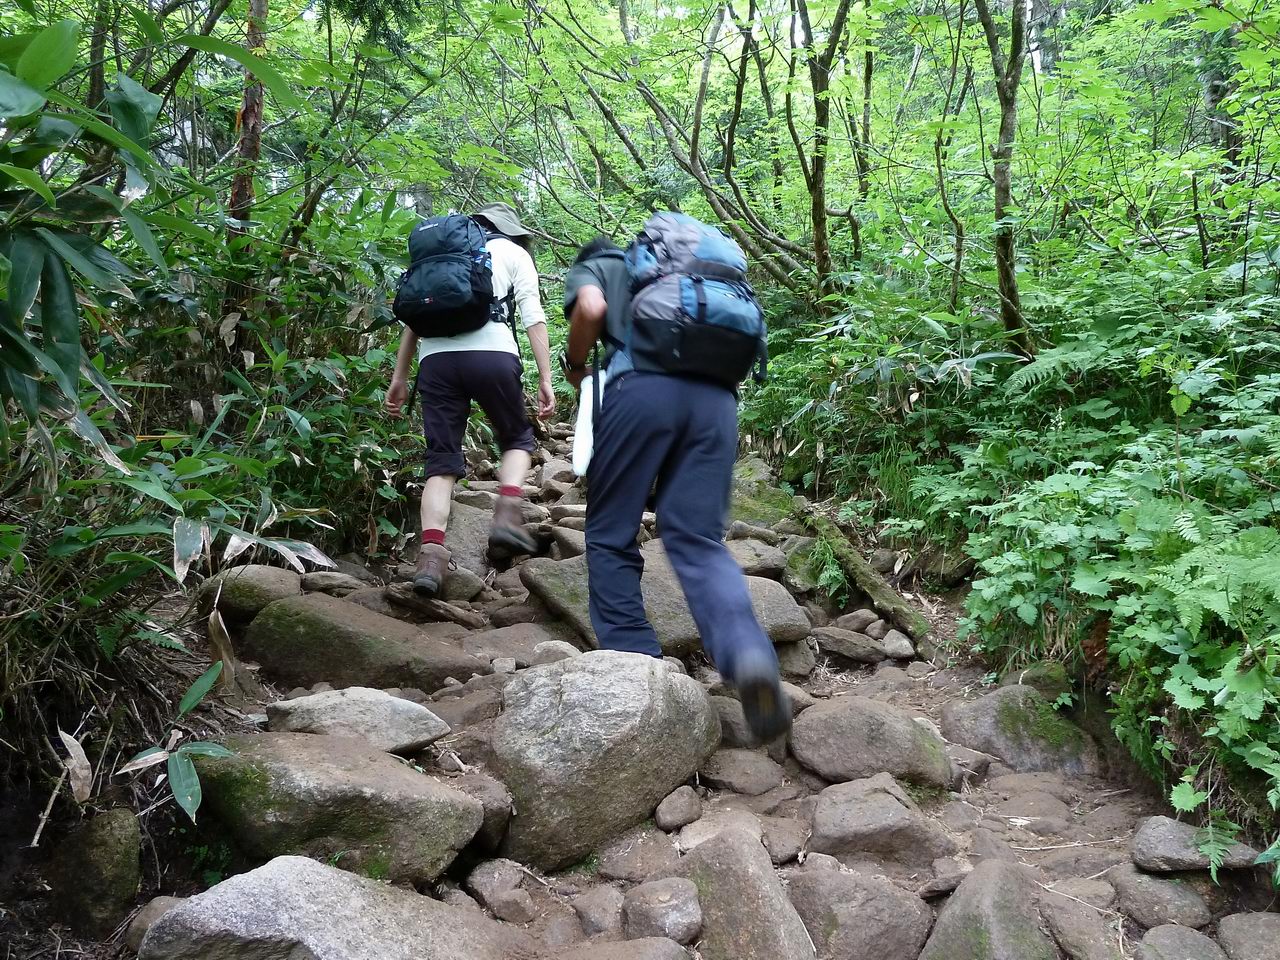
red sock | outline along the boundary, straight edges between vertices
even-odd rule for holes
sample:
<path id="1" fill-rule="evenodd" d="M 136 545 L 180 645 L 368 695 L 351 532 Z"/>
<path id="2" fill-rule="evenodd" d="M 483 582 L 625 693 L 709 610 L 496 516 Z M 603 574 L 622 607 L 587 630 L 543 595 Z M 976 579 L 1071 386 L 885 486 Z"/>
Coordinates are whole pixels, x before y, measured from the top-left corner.
<path id="1" fill-rule="evenodd" d="M 499 492 L 500 496 L 507 497 L 522 498 L 522 489 L 520 486 L 508 485 L 501 485 Z"/>
<path id="2" fill-rule="evenodd" d="M 445 531 L 440 529 L 427 529 L 422 532 L 421 542 L 424 544 L 432 544 L 443 545 L 445 541 Z"/>

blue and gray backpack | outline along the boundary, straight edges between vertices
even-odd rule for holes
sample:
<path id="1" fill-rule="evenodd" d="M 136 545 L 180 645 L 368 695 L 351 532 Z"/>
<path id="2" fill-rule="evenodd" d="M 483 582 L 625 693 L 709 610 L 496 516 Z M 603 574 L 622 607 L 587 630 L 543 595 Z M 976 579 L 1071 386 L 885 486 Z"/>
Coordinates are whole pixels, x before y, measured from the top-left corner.
<path id="1" fill-rule="evenodd" d="M 627 350 L 637 370 L 703 377 L 734 388 L 751 374 L 763 383 L 767 360 L 766 328 L 761 308 L 746 278 L 746 258 L 738 244 L 719 230 L 684 214 L 665 212 L 652 215 L 625 254 L 632 295 Z"/>
<path id="2" fill-rule="evenodd" d="M 511 304 L 495 300 L 492 273 L 492 260 L 486 246 L 488 235 L 473 219 L 458 213 L 424 220 L 413 229 L 408 241 L 410 265 L 401 278 L 393 304 L 393 317 L 422 337 L 447 337 L 478 330 L 490 322 L 508 322 Z"/>

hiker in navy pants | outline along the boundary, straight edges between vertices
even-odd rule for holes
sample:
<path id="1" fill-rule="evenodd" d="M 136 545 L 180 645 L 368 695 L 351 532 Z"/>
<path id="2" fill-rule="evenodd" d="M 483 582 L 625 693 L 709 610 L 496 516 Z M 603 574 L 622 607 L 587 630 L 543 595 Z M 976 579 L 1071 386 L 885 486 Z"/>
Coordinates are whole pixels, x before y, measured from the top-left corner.
<path id="1" fill-rule="evenodd" d="M 703 379 L 627 369 L 626 356 L 615 359 L 594 433 L 594 451 L 589 468 L 586 535 L 591 621 L 600 647 L 662 657 L 655 630 L 646 617 L 641 590 L 643 560 L 637 538 L 648 498 L 656 480 L 656 511 L 661 539 L 692 613 L 704 647 L 719 672 L 738 689 L 749 725 L 761 740 L 773 739 L 790 725 L 790 709 L 780 688 L 776 652 L 754 615 L 745 578 L 723 542 L 737 445 L 737 396 L 731 388 Z M 619 256 L 585 261 L 594 271 L 572 270 L 566 284 L 566 308 L 573 325 L 562 366 L 575 387 L 585 371 L 585 361 L 571 362 L 574 354 L 584 357 L 597 336 L 607 335 L 604 317 L 621 324 L 626 304 L 619 304 L 612 271 L 627 269 Z M 603 298 L 611 286 L 615 293 L 610 303 Z"/>

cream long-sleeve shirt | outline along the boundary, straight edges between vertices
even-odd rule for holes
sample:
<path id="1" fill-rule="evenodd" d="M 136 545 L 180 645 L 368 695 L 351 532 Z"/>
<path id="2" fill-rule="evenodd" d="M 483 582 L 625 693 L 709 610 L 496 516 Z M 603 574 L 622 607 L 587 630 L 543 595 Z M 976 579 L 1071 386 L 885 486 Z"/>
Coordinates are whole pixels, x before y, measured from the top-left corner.
<path id="1" fill-rule="evenodd" d="M 495 299 L 500 301 L 511 294 L 522 325 L 526 329 L 546 321 L 544 309 L 540 301 L 537 272 L 533 260 L 525 250 L 505 237 L 492 237 L 486 243 L 492 262 L 492 274 Z M 433 354 L 462 351 L 496 351 L 519 355 L 519 350 L 510 326 L 506 323 L 490 322 L 478 330 L 451 337 L 421 338 L 418 343 L 418 360 Z"/>

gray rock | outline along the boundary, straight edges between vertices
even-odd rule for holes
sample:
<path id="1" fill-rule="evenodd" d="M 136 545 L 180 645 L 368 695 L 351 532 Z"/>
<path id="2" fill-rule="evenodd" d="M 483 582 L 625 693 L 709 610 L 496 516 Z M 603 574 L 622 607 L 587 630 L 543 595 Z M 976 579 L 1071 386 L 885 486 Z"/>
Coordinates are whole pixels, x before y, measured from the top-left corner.
<path id="1" fill-rule="evenodd" d="M 783 769 L 763 753 L 745 749 L 721 749 L 710 756 L 701 769 L 701 777 L 711 787 L 749 796 L 758 796 L 780 785 L 783 780 Z"/>
<path id="2" fill-rule="evenodd" d="M 1100 774 L 1101 763 L 1097 746 L 1091 737 L 1056 711 L 1035 689 L 1027 686 L 1008 686 L 969 702 L 954 701 L 943 706 L 942 733 L 949 740 L 972 749 L 1000 757 L 1010 768 L 1021 772 L 1051 770 L 1073 776 Z"/>
<path id="3" fill-rule="evenodd" d="M 803 923 L 788 899 L 766 851 L 755 838 L 739 830 L 729 829 L 696 847 L 680 861 L 675 874 L 692 880 L 698 891 L 704 919 L 699 950 L 706 958 L 768 958 L 772 960 L 814 960 L 815 953 Z"/>
<path id="4" fill-rule="evenodd" d="M 882 772 L 920 784 L 947 788 L 951 779 L 951 769 L 942 740 L 932 731 L 915 722 L 910 715 L 890 705 L 860 697 L 842 696 L 810 707 L 795 719 L 791 739 L 792 751 L 801 764 L 830 781 L 844 781 L 863 778 Z"/>
<path id="5" fill-rule="evenodd" d="M 292 571 L 258 564 L 248 564 L 227 570 L 204 582 L 197 593 L 197 606 L 202 616 L 207 616 L 215 605 L 228 626 L 236 627 L 249 624 L 263 608 L 275 601 L 300 595 L 302 591 L 300 575 Z"/>
<path id="6" fill-rule="evenodd" d="M 956 844 L 930 819 L 921 814 L 913 801 L 889 775 L 882 773 L 874 777 L 831 786 L 819 793 L 814 812 L 809 848 L 815 851 L 848 858 L 895 862 L 910 866 L 925 866 L 940 858 L 952 856 L 957 850 Z"/>
<path id="7" fill-rule="evenodd" d="M 632 883 L 642 882 L 658 877 L 665 876 L 678 859 L 678 851 L 670 836 L 660 831 L 642 826 L 627 832 L 599 850 L 597 870 L 601 878 Z"/>
<path id="8" fill-rule="evenodd" d="M 1195 930 L 1180 925 L 1161 925 L 1147 931 L 1135 954 L 1135 960 L 1228 960 L 1227 956 L 1213 940 Z"/>
<path id="9" fill-rule="evenodd" d="M 1052 942 L 1039 927 L 1032 883 L 1018 866 L 998 861 L 987 861 L 977 866 L 962 882 L 943 908 L 933 931 L 920 955 L 920 960 L 1056 960 L 1058 954 Z"/>
<path id="10" fill-rule="evenodd" d="M 492 510 L 462 503 L 454 502 L 451 508 L 447 531 L 447 543 L 453 560 L 458 568 L 467 570 L 481 578 L 485 577 L 491 567 L 488 558 L 488 539 L 493 517 Z"/>
<path id="11" fill-rule="evenodd" d="M 125 934 L 124 941 L 129 948 L 135 952 L 139 950 L 143 939 L 152 926 L 169 910 L 184 903 L 187 898 L 164 896 L 160 896 L 151 900 L 138 911 L 130 922 Z"/>
<path id="12" fill-rule="evenodd" d="M 1087 904 L 1056 892 L 1045 892 L 1041 899 L 1041 913 L 1059 947 L 1069 960 L 1124 960 L 1118 932 L 1112 929 L 1104 913 Z"/>
<path id="13" fill-rule="evenodd" d="M 128 915 L 136 898 L 141 878 L 140 858 L 141 833 L 137 817 L 129 809 L 111 809 L 95 815 L 74 827 L 56 848 L 50 865 L 55 910 L 78 934 L 86 938 L 106 939 Z"/>
<path id="14" fill-rule="evenodd" d="M 731 524 L 726 535 L 726 541 L 750 539 L 758 540 L 775 547 L 781 538 L 774 531 L 765 527 L 755 526 L 735 519 Z"/>
<path id="15" fill-rule="evenodd" d="M 645 564 L 642 589 L 646 612 L 657 633 L 664 654 L 679 657 L 687 656 L 700 648 L 698 631 L 686 604 L 683 592 L 658 540 L 645 544 L 642 552 Z M 589 615 L 585 556 L 557 561 L 538 557 L 521 565 L 522 582 L 553 611 L 569 622 L 590 646 L 597 646 Z M 755 614 L 762 627 L 775 643 L 799 640 L 809 633 L 809 624 L 800 607 L 777 581 L 751 577 L 747 581 Z"/>
<path id="16" fill-rule="evenodd" d="M 745 810 L 731 808 L 708 811 L 700 818 L 682 829 L 678 837 L 677 844 L 682 852 L 687 852 L 729 830 L 745 834 L 761 844 L 764 838 L 764 830 L 763 823 L 756 815 Z"/>
<path id="17" fill-rule="evenodd" d="M 883 643 L 864 634 L 830 626 L 815 628 L 811 635 L 816 642 L 821 653 L 843 664 L 876 664 L 888 658 Z"/>
<path id="18" fill-rule="evenodd" d="M 428 943 L 432 960 L 532 960 L 539 955 L 531 938 L 469 909 L 455 907 L 300 857 L 280 857 L 253 871 L 232 877 L 165 913 L 146 934 L 140 952 L 140 960 L 300 960 L 305 957 L 327 960 L 420 960 Z"/>
<path id="19" fill-rule="evenodd" d="M 524 671 L 511 680 L 504 692 L 504 709 L 494 727 L 493 746 L 496 773 L 511 792 L 518 812 L 509 829 L 505 848 L 513 858 L 549 869 L 570 865 L 608 840 L 650 816 L 659 801 L 690 777 L 719 742 L 719 722 L 702 687 L 693 679 L 670 670 L 664 663 L 636 654 L 597 652 Z"/>
<path id="20" fill-rule="evenodd" d="M 1218 942 L 1231 960 L 1280 960 L 1280 913 L 1240 913 L 1224 917 L 1218 924 Z"/>
<path id="21" fill-rule="evenodd" d="M 756 539 L 735 539 L 728 541 L 726 545 L 733 558 L 745 575 L 765 577 L 775 579 L 781 576 L 787 565 L 786 555 L 778 547 Z"/>
<path id="22" fill-rule="evenodd" d="M 597 943 L 573 947 L 556 954 L 556 960 L 688 960 L 688 954 L 680 945 L 666 938 L 647 938 L 619 943 Z"/>
<path id="23" fill-rule="evenodd" d="M 864 632 L 866 628 L 880 619 L 879 615 L 874 609 L 859 609 L 835 619 L 833 626 L 845 630 L 860 633 Z"/>
<path id="24" fill-rule="evenodd" d="M 496 918 L 513 923 L 522 924 L 528 923 L 535 919 L 537 915 L 536 905 L 528 892 L 522 889 L 518 889 L 501 893 L 495 896 L 489 908 Z"/>
<path id="25" fill-rule="evenodd" d="M 720 720 L 721 734 L 721 746 L 726 747 L 754 747 L 758 745 L 758 741 L 747 725 L 745 715 L 740 701 L 731 696 L 712 696 L 711 701 L 716 710 Z"/>
<path id="26" fill-rule="evenodd" d="M 888 624 L 882 619 L 878 619 L 866 627 L 864 632 L 869 636 L 877 640 L 883 640 L 890 628 Z"/>
<path id="27" fill-rule="evenodd" d="M 254 619 L 241 644 L 242 656 L 260 662 L 266 675 L 283 684 L 308 686 L 323 680 L 336 686 L 407 687 L 435 690 L 449 677 L 465 680 L 474 673 L 486 673 L 486 664 L 450 644 L 433 638 L 416 627 L 374 612 L 357 604 L 318 593 L 272 602 Z"/>
<path id="28" fill-rule="evenodd" d="M 450 732 L 449 725 L 425 707 L 378 690 L 361 687 L 343 689 L 267 704 L 268 729 L 277 732 L 321 734 L 363 740 L 378 749 L 393 753 L 410 753 L 421 749 Z"/>
<path id="29" fill-rule="evenodd" d="M 334 596 L 342 597 L 357 590 L 364 589 L 368 584 L 364 581 L 348 574 L 335 571 L 315 571 L 302 575 L 300 584 L 303 591 L 310 592 L 323 592 Z"/>
<path id="30" fill-rule="evenodd" d="M 540 644 L 553 641 L 563 641 L 565 633 L 545 625 L 530 623 L 520 623 L 496 629 L 472 632 L 462 639 L 463 652 L 489 663 L 506 657 L 514 660 L 519 669 L 533 665 L 538 659 L 536 651 Z"/>
<path id="31" fill-rule="evenodd" d="M 197 759 L 207 807 L 246 853 L 262 859 L 293 854 L 311 856 L 378 879 L 423 883 L 438 877 L 483 825 L 482 802 L 420 773 L 360 741 L 300 734 L 267 733 L 230 740 L 233 757 Z"/>
<path id="32" fill-rule="evenodd" d="M 624 895 L 617 887 L 604 885 L 595 888 L 574 898 L 571 905 L 577 914 L 584 933 L 589 937 L 603 937 L 607 939 L 619 939 L 622 935 L 622 922 Z"/>
<path id="33" fill-rule="evenodd" d="M 692 881 L 682 878 L 665 878 L 644 883 L 634 888 L 626 894 L 623 907 L 625 933 L 628 939 L 664 937 L 680 944 L 688 944 L 697 938 L 702 926 L 702 915 L 697 888 Z"/>
<path id="34" fill-rule="evenodd" d="M 822 957 L 832 960 L 899 960 L 918 957 L 933 924 L 933 913 L 918 897 L 896 886 L 885 878 L 807 864 L 802 868 L 784 873 L 790 898 Z"/>
<path id="35" fill-rule="evenodd" d="M 505 834 L 512 812 L 512 798 L 505 786 L 495 779 L 484 774 L 473 771 L 449 780 L 449 785 L 479 801 L 482 806 L 483 818 L 482 825 L 473 842 L 483 850 L 491 852 L 498 848 Z"/>
<path id="36" fill-rule="evenodd" d="M 1131 842 L 1130 849 L 1134 864 L 1145 870 L 1155 872 L 1168 872 L 1209 869 L 1209 857 L 1199 849 L 1196 827 L 1162 816 L 1152 816 L 1142 823 Z M 1228 850 L 1221 866 L 1225 868 L 1246 868 L 1252 866 L 1260 854 L 1245 843 L 1235 843 Z"/>
<path id="37" fill-rule="evenodd" d="M 566 459 L 549 459 L 538 471 L 537 484 L 541 485 L 551 481 L 571 484 L 577 479 L 571 462 Z"/>
<path id="38" fill-rule="evenodd" d="M 1210 909 L 1201 896 L 1188 885 L 1158 876 L 1141 872 L 1131 864 L 1125 863 L 1112 868 L 1105 877 L 1115 889 L 1118 908 L 1142 926 L 1148 928 L 1169 924 L 1198 928 L 1205 926 L 1212 920 Z"/>
<path id="39" fill-rule="evenodd" d="M 558 526 L 552 530 L 552 539 L 559 549 L 561 559 L 570 559 L 584 555 L 586 551 L 585 532 Z"/>
<path id="40" fill-rule="evenodd" d="M 464 886 L 482 906 L 497 914 L 495 906 L 501 896 L 521 889 L 525 874 L 519 863 L 505 859 L 496 859 L 481 862 L 473 868 L 467 877 Z"/>
<path id="41" fill-rule="evenodd" d="M 758 818 L 764 830 L 763 840 L 773 862 L 777 865 L 789 863 L 797 859 L 803 850 L 810 833 L 809 822 L 789 818 L 762 816 Z"/>
<path id="42" fill-rule="evenodd" d="M 535 645 L 532 658 L 531 665 L 551 663 L 581 655 L 582 651 L 569 642 L 561 640 L 545 640 Z"/>
<path id="43" fill-rule="evenodd" d="M 905 633 L 895 629 L 890 629 L 881 641 L 884 651 L 890 659 L 909 660 L 916 656 L 916 651 L 913 643 Z"/>
<path id="44" fill-rule="evenodd" d="M 699 819 L 702 814 L 702 803 L 697 793 L 688 785 L 679 786 L 661 802 L 654 812 L 655 823 L 660 829 L 669 832 L 679 829 Z"/>
<path id="45" fill-rule="evenodd" d="M 816 667 L 816 658 L 812 648 L 806 640 L 794 641 L 796 642 L 778 643 L 775 647 L 779 662 L 780 671 L 783 677 L 799 681 L 807 680 Z"/>
<path id="46" fill-rule="evenodd" d="M 485 588 L 485 581 L 481 575 L 464 566 L 459 565 L 448 573 L 438 598 L 448 602 L 459 601 L 470 601 L 477 597 Z"/>

